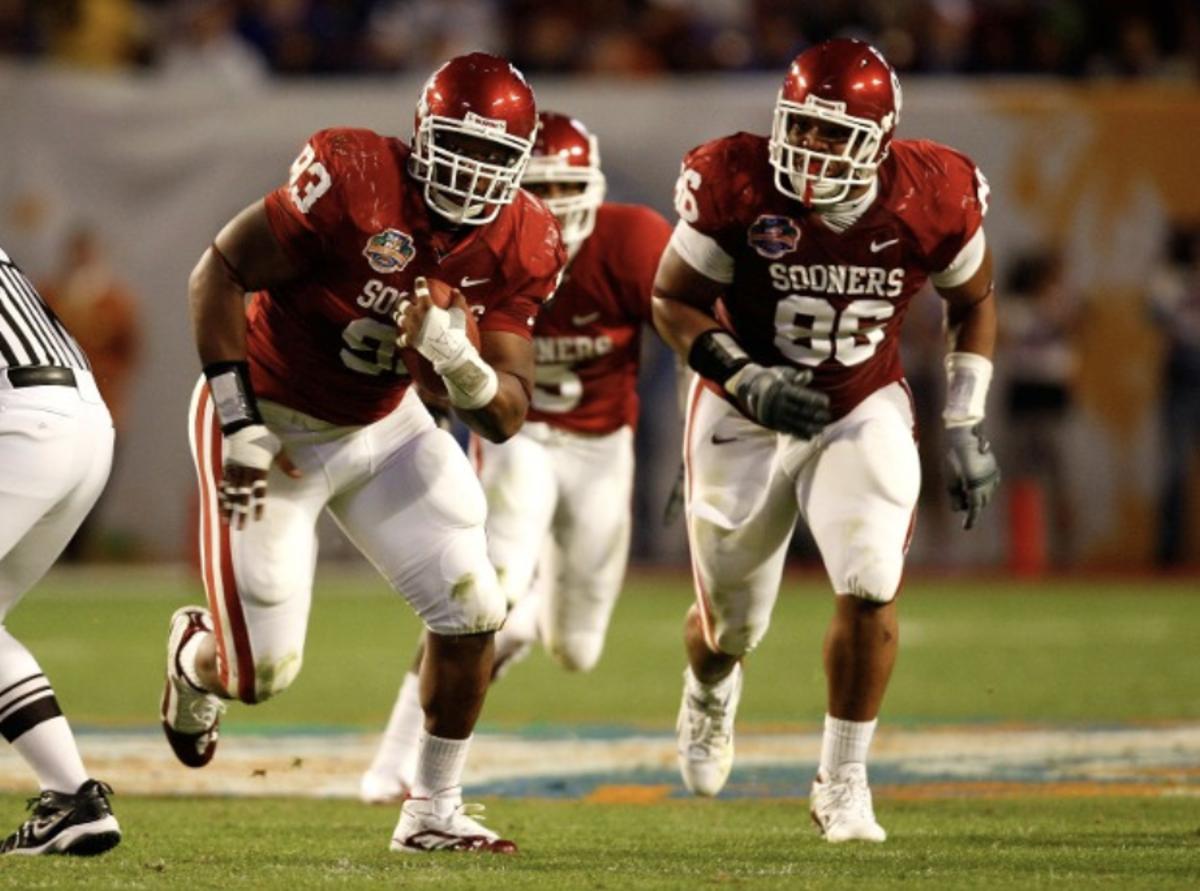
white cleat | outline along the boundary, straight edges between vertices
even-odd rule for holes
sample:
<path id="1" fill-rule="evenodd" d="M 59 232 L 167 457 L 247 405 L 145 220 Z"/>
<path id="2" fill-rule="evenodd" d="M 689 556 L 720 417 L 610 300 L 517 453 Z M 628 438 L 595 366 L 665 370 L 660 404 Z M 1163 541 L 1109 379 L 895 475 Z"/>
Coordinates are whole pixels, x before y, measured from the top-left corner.
<path id="1" fill-rule="evenodd" d="M 482 852 L 510 854 L 518 851 L 515 844 L 482 825 L 483 805 L 463 804 L 459 786 L 429 798 L 410 798 L 402 805 L 400 818 L 390 844 L 390 850 L 408 853 L 421 853 L 437 851 Z"/>
<path id="2" fill-rule="evenodd" d="M 813 783 L 810 796 L 810 813 L 825 839 L 832 843 L 851 841 L 884 842 L 888 835 L 875 818 L 871 793 L 868 784 L 865 764 L 844 764 L 825 779 L 819 772 Z"/>
<path id="3" fill-rule="evenodd" d="M 225 712 L 225 705 L 217 696 L 196 687 L 186 678 L 179 660 L 182 649 L 195 634 L 212 633 L 213 628 L 210 614 L 207 610 L 196 607 L 182 607 L 172 615 L 169 626 L 165 688 L 160 705 L 161 723 L 171 748 L 179 760 L 187 766 L 195 768 L 203 767 L 211 761 L 218 741 L 220 716 Z"/>
<path id="4" fill-rule="evenodd" d="M 400 803 L 408 799 L 411 793 L 410 785 L 397 776 L 390 775 L 369 769 L 361 775 L 359 793 L 360 800 L 367 804 L 391 804 Z"/>
<path id="5" fill-rule="evenodd" d="M 717 795 L 726 783 L 732 768 L 734 756 L 734 721 L 741 694 L 743 678 L 741 664 L 737 663 L 723 695 L 701 687 L 699 693 L 692 689 L 689 681 L 690 669 L 684 672 L 684 690 L 677 722 L 677 747 L 679 767 L 686 787 L 695 794 L 710 797 Z"/>

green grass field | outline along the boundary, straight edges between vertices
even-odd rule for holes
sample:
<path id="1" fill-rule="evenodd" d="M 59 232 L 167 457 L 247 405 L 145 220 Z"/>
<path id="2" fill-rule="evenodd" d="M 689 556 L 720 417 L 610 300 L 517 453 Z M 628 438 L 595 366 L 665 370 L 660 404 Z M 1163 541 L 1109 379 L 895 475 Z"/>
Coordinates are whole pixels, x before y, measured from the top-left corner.
<path id="1" fill-rule="evenodd" d="M 1046 583 L 983 582 L 966 579 L 909 580 L 901 599 L 901 652 L 883 716 L 887 722 L 1015 721 L 1020 722 L 1108 722 L 1188 719 L 1200 716 L 1195 649 L 1200 621 L 1200 584 L 1196 580 L 1115 582 L 1069 581 Z M 107 570 L 56 572 L 12 612 L 7 625 L 39 658 L 74 723 L 107 726 L 152 725 L 157 720 L 167 621 L 176 606 L 203 597 L 185 574 L 170 570 Z M 602 662 L 591 675 L 568 675 L 538 652 L 493 690 L 484 713 L 484 728 L 541 724 L 616 723 L 663 729 L 673 726 L 683 665 L 680 627 L 692 594 L 685 576 L 646 574 L 631 578 L 619 603 Z M 419 627 L 410 610 L 369 572 L 319 572 L 304 669 L 284 696 L 254 708 L 232 707 L 228 727 L 272 725 L 378 726 L 386 717 L 401 675 L 410 662 Z M 751 658 L 739 719 L 742 724 L 818 723 L 823 712 L 824 690 L 820 646 L 832 602 L 823 578 L 812 574 L 787 581 L 766 639 Z"/>
<path id="2" fill-rule="evenodd" d="M 411 859 L 385 850 L 396 812 L 341 800 L 116 798 L 127 841 L 110 856 L 91 862 L 44 860 L 0 863 L 0 887 L 370 888 L 397 885 L 494 888 L 895 887 L 919 883 L 926 887 L 1200 887 L 1200 796 L 1055 798 L 1033 791 L 1028 797 L 880 800 L 891 839 L 884 846 L 837 848 L 818 841 L 801 799 L 698 801 L 671 799 L 651 806 L 534 799 L 488 800 L 497 826 L 523 845 L 517 858 L 436 857 Z M 1061 581 L 1034 584 L 916 577 L 907 582 L 901 605 L 901 655 L 882 720 L 887 724 L 1002 723 L 1075 727 L 1195 721 L 1200 710 L 1195 653 L 1200 604 L 1195 580 Z M 12 613 L 7 626 L 37 654 L 73 723 L 81 727 L 152 727 L 157 721 L 166 621 L 176 605 L 199 597 L 186 575 L 164 570 L 75 571 L 54 573 Z M 539 653 L 518 667 L 490 695 L 481 730 L 612 724 L 665 733 L 673 724 L 683 666 L 679 624 L 690 597 L 686 577 L 640 574 L 627 584 L 601 665 L 591 676 L 566 676 Z M 318 581 L 304 671 L 285 696 L 257 708 L 231 707 L 226 733 L 302 727 L 381 729 L 418 631 L 410 612 L 368 574 L 322 571 Z M 824 712 L 820 644 L 830 605 L 823 578 L 813 575 L 788 580 L 767 639 L 749 663 L 739 729 L 813 728 Z M 0 797 L 0 812 L 17 824 L 24 790 Z"/>
<path id="3" fill-rule="evenodd" d="M 17 888 L 346 889 L 372 888 L 585 889 L 872 888 L 1029 888 L 1046 887 L 1195 888 L 1200 871 L 1200 841 L 1195 803 L 1177 800 L 1109 799 L 1083 806 L 1077 801 L 953 801 L 889 805 L 887 822 L 894 837 L 882 846 L 829 846 L 811 831 L 804 802 L 688 801 L 646 807 L 518 800 L 491 803 L 512 833 L 526 842 L 515 857 L 460 855 L 392 855 L 383 844 L 395 821 L 391 809 L 369 809 L 347 801 L 213 800 L 119 800 L 127 840 L 110 854 L 98 860 L 5 860 L 0 867 L 0 885 Z M 15 800 L 0 799 L 7 810 L 15 810 Z"/>

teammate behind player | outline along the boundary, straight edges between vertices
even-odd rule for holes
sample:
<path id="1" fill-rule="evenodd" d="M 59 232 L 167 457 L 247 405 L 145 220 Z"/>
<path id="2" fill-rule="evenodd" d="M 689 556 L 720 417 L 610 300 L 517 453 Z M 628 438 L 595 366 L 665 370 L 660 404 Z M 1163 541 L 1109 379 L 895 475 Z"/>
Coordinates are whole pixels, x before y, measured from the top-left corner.
<path id="1" fill-rule="evenodd" d="M 778 97 L 770 139 L 741 132 L 703 145 L 686 155 L 675 195 L 679 221 L 657 272 L 654 305 L 656 327 L 702 379 L 692 385 L 685 431 L 686 508 L 697 598 L 684 626 L 688 663 L 678 726 L 679 760 L 685 783 L 698 794 L 716 795 L 728 777 L 733 758 L 733 725 L 742 683 L 741 662 L 766 633 L 794 523 L 805 517 L 837 597 L 824 647 L 828 702 L 820 764 L 809 803 L 827 841 L 886 839 L 875 818 L 866 773 L 867 753 L 897 649 L 896 603 L 920 482 L 911 402 L 900 364 L 898 332 L 911 297 L 930 280 L 946 302 L 949 332 L 948 395 L 945 411 L 953 505 L 971 528 L 998 485 L 999 471 L 981 430 L 995 330 L 991 259 L 981 226 L 988 192 L 984 177 L 965 156 L 933 142 L 892 140 L 902 101 L 895 72 L 876 50 L 858 41 L 837 39 L 812 47 L 794 60 Z"/>
<path id="2" fill-rule="evenodd" d="M 193 393 L 190 434 L 201 494 L 201 553 L 209 609 L 183 608 L 171 618 L 162 722 L 179 760 L 200 767 L 213 758 L 223 698 L 259 703 L 286 690 L 300 670 L 316 556 L 315 523 L 326 509 L 356 546 L 420 615 L 429 634 L 420 687 L 424 721 L 413 798 L 405 803 L 391 844 L 394 851 L 514 849 L 470 816 L 459 786 L 471 735 L 492 671 L 494 631 L 503 623 L 507 604 L 487 555 L 484 492 L 454 438 L 436 426 L 409 383 L 397 346 L 398 338 L 432 362 L 461 418 L 484 438 L 500 441 L 514 434 L 525 418 L 535 365 L 531 329 L 541 303 L 552 291 L 565 258 L 553 215 L 518 188 L 537 130 L 534 95 L 519 72 L 503 59 L 477 53 L 455 58 L 434 72 L 419 97 L 413 146 L 366 130 L 332 129 L 313 135 L 292 167 L 290 182 L 231 219 L 193 271 L 188 292 L 204 375 Z M 450 310 L 432 306 L 424 277 L 437 278 L 457 288 Z M 475 312 L 482 341 L 478 351 L 467 338 L 461 315 Z"/>
<path id="3" fill-rule="evenodd" d="M 84 353 L 10 257 L 0 248 L 0 732 L 35 773 L 42 792 L 31 802 L 32 816 L 0 843 L 0 854 L 100 854 L 120 843 L 121 832 L 108 800 L 109 786 L 88 777 L 70 728 L 52 688 L 33 655 L 2 626 L 9 612 L 58 558 L 100 496 L 111 468 L 114 434 L 111 417 L 100 396 Z"/>
<path id="4" fill-rule="evenodd" d="M 511 664 L 539 637 L 552 657 L 568 670 L 589 671 L 600 657 L 609 620 L 624 578 L 630 540 L 633 469 L 633 432 L 638 410 L 636 385 L 642 328 L 651 319 L 650 294 L 658 259 L 671 233 L 668 223 L 650 208 L 604 202 L 605 186 L 596 138 L 579 122 L 561 114 L 542 112 L 533 155 L 521 185 L 541 197 L 560 222 L 570 263 L 555 297 L 539 316 L 533 331 L 538 358 L 529 420 L 517 435 L 501 445 L 476 439 L 473 444 L 489 507 L 487 526 L 489 553 L 511 608 L 508 619 L 496 638 L 496 666 Z M 411 787 L 421 715 L 416 667 L 405 678 L 375 759 L 362 779 L 360 794 L 366 802 L 383 802 L 402 798 Z"/>

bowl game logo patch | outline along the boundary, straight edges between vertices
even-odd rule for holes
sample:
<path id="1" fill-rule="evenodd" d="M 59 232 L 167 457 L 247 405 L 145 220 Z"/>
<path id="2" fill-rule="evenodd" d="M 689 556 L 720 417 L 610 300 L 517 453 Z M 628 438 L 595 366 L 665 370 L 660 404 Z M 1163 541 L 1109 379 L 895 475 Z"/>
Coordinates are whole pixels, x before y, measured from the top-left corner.
<path id="1" fill-rule="evenodd" d="M 800 238 L 800 229 L 790 217 L 764 214 L 758 217 L 748 230 L 748 243 L 757 253 L 769 259 L 778 259 L 796 248 Z"/>
<path id="2" fill-rule="evenodd" d="M 417 253 L 410 235 L 395 229 L 386 229 L 370 237 L 364 249 L 363 253 L 372 269 L 383 274 L 395 273 L 404 269 Z"/>

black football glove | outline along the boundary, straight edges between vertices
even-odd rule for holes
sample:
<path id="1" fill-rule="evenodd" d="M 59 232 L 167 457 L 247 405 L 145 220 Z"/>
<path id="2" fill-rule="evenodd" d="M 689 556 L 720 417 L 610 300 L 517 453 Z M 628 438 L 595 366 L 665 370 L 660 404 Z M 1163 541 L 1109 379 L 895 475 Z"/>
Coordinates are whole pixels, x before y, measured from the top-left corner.
<path id="1" fill-rule="evenodd" d="M 947 428 L 945 432 L 947 447 L 947 479 L 952 508 L 955 512 L 966 511 L 963 523 L 963 529 L 972 529 L 984 507 L 990 502 L 999 485 L 1001 478 L 1000 470 L 990 444 L 981 431 L 982 423 L 970 427 L 962 426 Z"/>
<path id="2" fill-rule="evenodd" d="M 736 388 L 732 392 L 752 419 L 767 428 L 794 435 L 803 439 L 810 439 L 822 431 L 831 419 L 828 396 L 808 386 L 813 376 L 811 371 L 785 366 L 765 367 L 752 363 L 738 372 Z"/>

